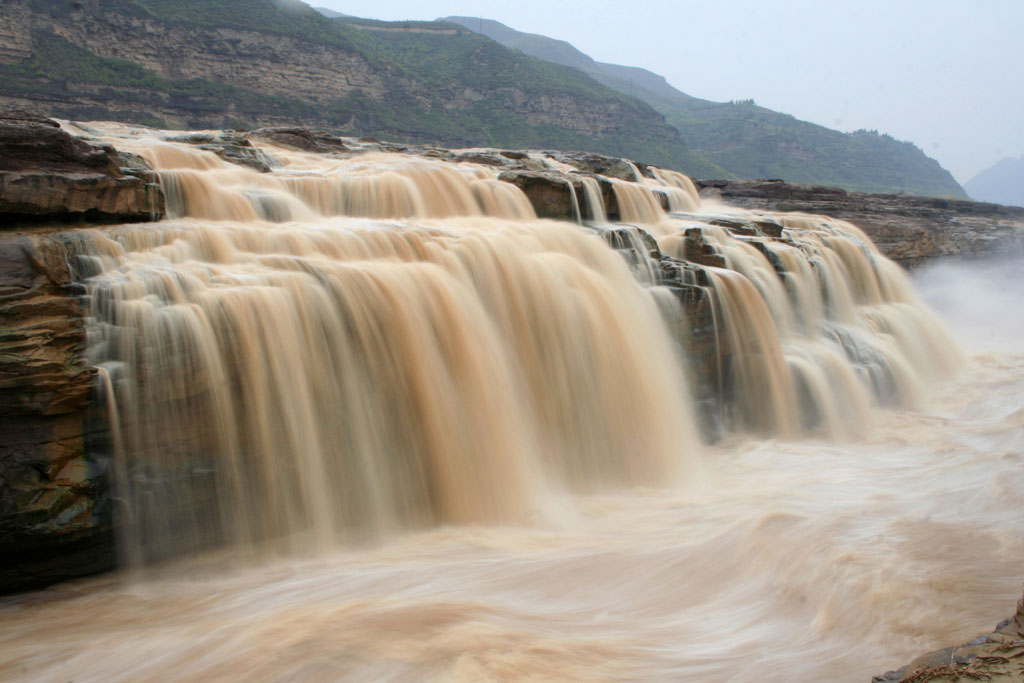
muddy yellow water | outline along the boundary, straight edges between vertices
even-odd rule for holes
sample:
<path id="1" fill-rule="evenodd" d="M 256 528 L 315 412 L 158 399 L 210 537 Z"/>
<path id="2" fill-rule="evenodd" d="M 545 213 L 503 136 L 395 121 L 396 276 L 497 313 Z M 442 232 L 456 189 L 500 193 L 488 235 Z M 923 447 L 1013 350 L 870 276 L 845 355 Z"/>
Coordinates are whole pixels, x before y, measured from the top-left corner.
<path id="1" fill-rule="evenodd" d="M 383 154 L 324 157 L 264 147 L 276 169 L 263 175 L 138 128 L 98 127 L 112 142 L 146 157 L 161 175 L 172 219 L 86 232 L 77 255 L 90 306 L 88 358 L 98 367 L 98 398 L 111 428 L 122 572 L 0 601 L 0 679 L 61 681 L 274 680 L 459 681 L 568 680 L 721 681 L 864 680 L 934 647 L 966 639 L 1007 616 L 1024 578 L 1024 349 L 1019 315 L 1020 265 L 943 267 L 918 274 L 918 288 L 852 225 L 819 217 L 777 217 L 782 239 L 734 234 L 708 221 L 727 207 L 704 207 L 688 179 L 668 170 L 613 183 L 621 213 L 648 230 L 666 254 L 685 256 L 685 231 L 696 228 L 722 261 L 703 272 L 712 307 L 724 440 L 702 446 L 685 353 L 666 321 L 683 314 L 651 261 L 633 265 L 608 246 L 604 206 L 590 206 L 595 225 L 537 220 L 525 196 L 486 167 Z M 588 176 L 578 201 L 599 202 L 596 178 Z M 651 189 L 667 193 L 667 214 Z"/>

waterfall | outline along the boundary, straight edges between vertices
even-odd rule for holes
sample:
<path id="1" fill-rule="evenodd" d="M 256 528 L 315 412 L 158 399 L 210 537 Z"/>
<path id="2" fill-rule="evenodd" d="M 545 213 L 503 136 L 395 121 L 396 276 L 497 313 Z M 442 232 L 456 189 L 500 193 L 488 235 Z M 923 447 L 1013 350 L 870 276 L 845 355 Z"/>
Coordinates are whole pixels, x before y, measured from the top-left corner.
<path id="1" fill-rule="evenodd" d="M 810 216 L 700 215 L 701 201 L 688 177 L 652 167 L 650 179 L 632 167 L 640 183 L 609 178 L 624 226 L 607 223 L 597 177 L 580 175 L 592 219 L 588 226 L 536 218 L 527 195 L 485 166 L 390 153 L 323 156 L 263 146 L 275 168 L 268 174 L 226 163 L 209 151 L 139 136 L 115 141 L 146 158 L 162 179 L 171 219 L 152 225 L 122 226 L 92 235 L 83 263 L 91 304 L 89 357 L 103 372 L 122 462 L 119 490 L 131 511 L 122 527 L 126 546 L 143 561 L 212 547 L 317 549 L 356 537 L 448 523 L 519 523 L 555 509 L 557 495 L 686 482 L 701 458 L 690 394 L 715 395 L 720 419 L 729 429 L 795 436 L 806 432 L 848 437 L 869 424 L 876 405 L 913 405 L 930 377 L 952 373 L 959 361 L 955 347 L 894 266 L 853 225 Z M 703 373 L 715 386 L 691 387 L 684 372 L 699 319 L 685 320 L 685 291 L 704 291 L 716 348 Z M 685 283 L 666 276 L 697 244 L 711 263 L 690 267 Z M 776 225 L 775 235 L 742 225 Z"/>
<path id="2" fill-rule="evenodd" d="M 597 179 L 592 177 L 584 176 L 582 180 L 584 192 L 592 223 L 598 225 L 604 225 L 608 223 L 606 210 Z"/>
<path id="3" fill-rule="evenodd" d="M 648 186 L 627 181 L 613 180 L 613 189 L 619 211 L 619 216 L 623 222 L 643 225 L 650 228 L 654 228 L 660 226 L 664 223 L 665 213 L 653 192 Z"/>
<path id="4" fill-rule="evenodd" d="M 299 549 L 329 545 L 341 537 L 445 523 L 518 522 L 544 508 L 552 491 L 596 491 L 612 486 L 680 481 L 699 448 L 688 404 L 686 383 L 652 294 L 636 282 L 627 264 L 599 238 L 569 224 L 537 221 L 517 188 L 480 175 L 481 169 L 386 155 L 296 167 L 308 157 L 274 151 L 286 170 L 269 175 L 225 164 L 208 153 L 161 144 L 141 151 L 159 171 L 177 220 L 143 226 L 124 226 L 93 237 L 90 271 L 92 362 L 108 368 L 128 458 L 127 496 L 134 514 L 128 545 L 145 545 L 144 556 L 186 552 L 223 543 L 247 547 L 281 539 Z"/>
<path id="5" fill-rule="evenodd" d="M 238 133 L 193 135 L 92 123 L 88 132 L 149 161 L 163 187 L 171 217 L 151 224 L 56 228 L 46 243 L 64 247 L 88 316 L 86 352 L 97 377 L 82 457 L 69 461 L 32 509 L 84 516 L 113 507 L 124 566 L 146 568 L 10 598 L 0 608 L 0 678 L 54 680 L 275 679 L 374 680 L 860 680 L 992 628 L 1020 595 L 1024 357 L 1014 306 L 1021 296 L 1021 263 L 956 264 L 913 275 L 924 298 L 958 333 L 954 342 L 904 274 L 852 224 L 822 216 L 746 211 L 703 200 L 680 173 L 595 156 L 462 153 L 351 140 L 322 156 L 259 143 L 242 154 L 216 146 L 246 140 Z M 95 511 L 65 505 L 64 481 L 97 486 Z M 578 191 L 583 224 L 574 222 L 567 184 Z M 214 152 L 258 160 L 254 169 L 228 163 Z"/>

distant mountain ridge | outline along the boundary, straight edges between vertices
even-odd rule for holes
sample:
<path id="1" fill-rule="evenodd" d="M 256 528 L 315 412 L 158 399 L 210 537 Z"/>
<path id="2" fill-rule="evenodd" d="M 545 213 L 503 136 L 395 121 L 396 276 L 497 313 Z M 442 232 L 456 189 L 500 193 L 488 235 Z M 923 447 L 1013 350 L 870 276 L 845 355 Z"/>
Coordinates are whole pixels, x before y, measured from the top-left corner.
<path id="1" fill-rule="evenodd" d="M 349 17 L 349 15 L 332 10 L 327 8 L 319 7 L 315 7 L 314 9 L 321 14 L 329 18 Z"/>
<path id="2" fill-rule="evenodd" d="M 639 97 L 664 115 L 667 121 L 678 129 L 688 147 L 740 178 L 779 178 L 792 182 L 836 186 L 858 191 L 907 193 L 940 196 L 967 197 L 963 189 L 947 171 L 911 143 L 897 141 L 889 136 L 867 131 L 845 134 L 755 105 L 752 101 L 717 103 L 693 97 L 672 87 L 664 78 L 645 69 L 598 62 L 564 41 L 518 31 L 493 20 L 449 15 L 440 21 L 459 24 L 489 37 L 506 46 L 548 61 L 579 69 L 601 83 L 630 96 Z"/>
<path id="3" fill-rule="evenodd" d="M 1018 206 L 1024 206 L 1024 154 L 1019 158 L 1004 158 L 991 167 L 982 171 L 964 185 L 970 197 L 976 200 Z"/>
<path id="4" fill-rule="evenodd" d="M 251 128 L 270 125 L 313 125 L 343 134 L 458 147 L 478 146 L 593 151 L 671 168 L 702 178 L 771 177 L 864 190 L 964 196 L 952 177 L 911 145 L 869 133 L 845 135 L 746 103 L 720 105 L 684 95 L 656 75 L 641 69 L 597 63 L 567 43 L 516 32 L 495 22 L 467 19 L 463 22 L 383 22 L 346 16 L 329 17 L 298 0 L 3 0 L 0 4 L 0 105 L 35 106 L 49 115 L 80 120 L 113 119 L 174 128 Z M 515 49 L 475 31 L 503 29 L 501 41 L 517 41 Z"/>

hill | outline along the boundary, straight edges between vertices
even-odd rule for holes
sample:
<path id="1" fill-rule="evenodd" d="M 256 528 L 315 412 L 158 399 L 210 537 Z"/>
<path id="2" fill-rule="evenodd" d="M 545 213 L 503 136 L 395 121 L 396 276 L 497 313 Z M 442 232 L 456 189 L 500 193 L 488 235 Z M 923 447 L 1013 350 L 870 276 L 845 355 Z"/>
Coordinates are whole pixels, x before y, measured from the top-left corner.
<path id="1" fill-rule="evenodd" d="M 967 196 L 951 175 L 914 145 L 871 131 L 843 133 L 758 106 L 751 101 L 720 103 L 695 98 L 672 87 L 663 77 L 643 69 L 598 62 L 566 42 L 539 35 L 519 32 L 493 20 L 453 16 L 442 19 L 488 36 L 506 46 L 547 61 L 579 69 L 597 81 L 624 94 L 640 98 L 665 115 L 691 149 L 735 175 L 747 178 L 779 178 L 792 182 L 836 186 L 850 190 L 961 197 Z"/>
<path id="2" fill-rule="evenodd" d="M 323 127 L 345 134 L 456 146 L 571 149 L 625 156 L 703 176 L 725 173 L 686 148 L 677 130 L 648 104 L 599 83 L 576 70 L 528 56 L 457 25 L 435 22 L 371 22 L 345 17 L 329 18 L 297 0 L 225 0 L 216 3 L 184 0 L 7 0 L 0 4 L 0 104 L 33 105 L 50 115 L 78 119 L 119 119 L 152 125 L 191 128 L 303 125 Z"/>
<path id="3" fill-rule="evenodd" d="M 1018 159 L 1004 158 L 991 167 L 981 172 L 964 185 L 969 195 L 975 200 L 1018 206 L 1024 206 L 1024 155 Z"/>

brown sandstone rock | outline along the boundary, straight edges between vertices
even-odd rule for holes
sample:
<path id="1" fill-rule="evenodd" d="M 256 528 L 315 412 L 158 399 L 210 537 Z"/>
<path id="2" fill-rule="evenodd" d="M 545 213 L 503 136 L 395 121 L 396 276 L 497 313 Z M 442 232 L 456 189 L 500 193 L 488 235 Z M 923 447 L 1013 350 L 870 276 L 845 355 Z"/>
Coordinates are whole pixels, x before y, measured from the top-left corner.
<path id="1" fill-rule="evenodd" d="M 499 174 L 499 179 L 519 187 L 529 198 L 539 218 L 573 219 L 576 215 L 578 209 L 572 198 L 582 196 L 582 181 L 569 175 L 546 171 L 507 171 Z"/>
<path id="2" fill-rule="evenodd" d="M 635 175 L 629 161 L 624 159 L 594 153 L 553 151 L 547 153 L 560 162 L 568 164 L 585 173 L 594 174 L 630 181 L 635 180 Z"/>
<path id="3" fill-rule="evenodd" d="M 85 219 L 107 222 L 154 220 L 163 214 L 163 196 L 154 179 L 138 171 L 124 172 L 120 167 L 121 159 L 112 147 L 89 142 L 63 131 L 56 122 L 29 111 L 18 109 L 0 110 L 0 217 L 9 222 L 21 220 L 70 220 Z"/>
<path id="4" fill-rule="evenodd" d="M 248 133 L 245 137 L 264 141 L 295 150 L 320 153 L 344 152 L 349 150 L 338 136 L 322 131 L 316 131 L 303 128 L 271 127 L 257 129 Z"/>
<path id="5" fill-rule="evenodd" d="M 273 166 L 273 160 L 261 150 L 254 148 L 248 138 L 248 134 L 236 131 L 220 131 L 212 133 L 196 133 L 169 137 L 164 139 L 173 142 L 181 142 L 194 145 L 201 149 L 212 152 L 228 162 L 252 168 L 262 173 L 269 172 Z"/>

